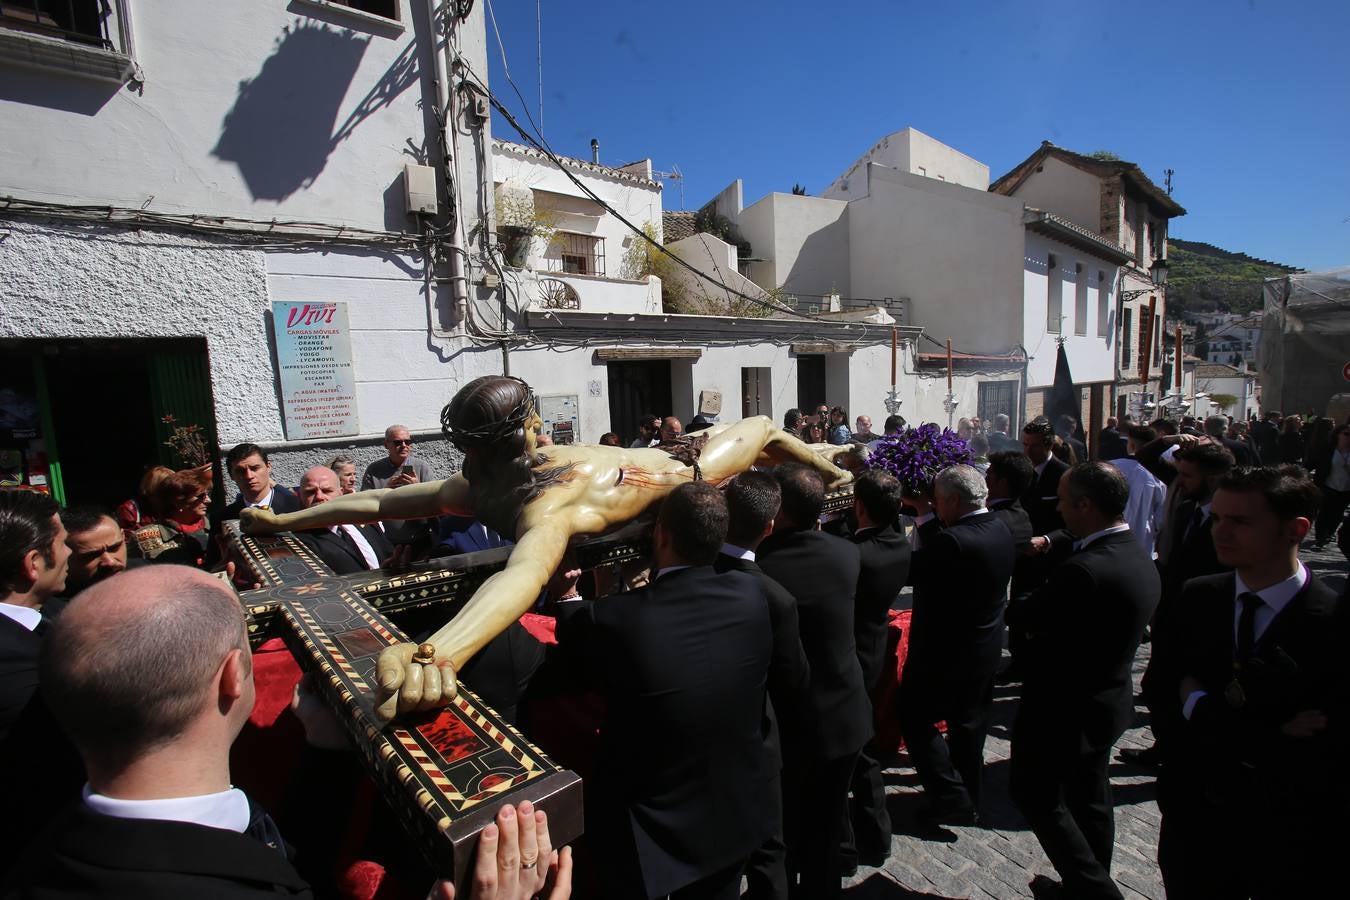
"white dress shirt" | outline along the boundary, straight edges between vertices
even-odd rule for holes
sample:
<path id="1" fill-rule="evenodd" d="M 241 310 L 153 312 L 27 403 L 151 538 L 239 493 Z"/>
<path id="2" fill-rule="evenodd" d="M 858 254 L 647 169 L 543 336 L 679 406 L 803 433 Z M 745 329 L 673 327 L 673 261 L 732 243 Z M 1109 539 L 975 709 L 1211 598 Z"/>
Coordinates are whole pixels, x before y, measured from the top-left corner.
<path id="1" fill-rule="evenodd" d="M 231 831 L 242 834 L 248 827 L 250 820 L 249 802 L 245 794 L 237 788 L 215 793 L 190 797 L 146 800 L 130 800 L 114 798 L 95 793 L 87 783 L 83 789 L 83 801 L 94 812 L 113 817 L 128 819 L 174 821 Z"/>
<path id="2" fill-rule="evenodd" d="M 726 556 L 751 562 L 756 562 L 756 551 L 746 549 L 727 543 L 723 543 L 719 552 Z"/>
<path id="3" fill-rule="evenodd" d="M 1090 534 L 1074 542 L 1073 549 L 1076 552 L 1083 549 L 1104 536 L 1131 530 L 1131 526 L 1125 522 L 1105 528 Z"/>
<path id="4" fill-rule="evenodd" d="M 1251 592 L 1240 576 L 1235 573 L 1235 581 L 1233 625 L 1234 645 L 1236 646 L 1243 604 L 1240 598 L 1247 593 L 1254 593 L 1263 601 L 1254 614 L 1254 639 L 1259 640 L 1273 620 L 1306 585 L 1310 574 L 1302 563 L 1298 561 L 1295 573 L 1289 577 L 1260 591 Z M 1208 692 L 1197 690 L 1188 695 L 1183 706 L 1183 716 L 1189 720 L 1196 704 Z"/>
<path id="5" fill-rule="evenodd" d="M 338 534 L 340 530 L 344 531 L 350 536 L 360 552 L 369 569 L 373 570 L 381 568 L 381 563 L 370 543 L 355 525 L 344 524 L 340 525 L 329 526 L 329 530 L 334 534 Z"/>
<path id="6" fill-rule="evenodd" d="M 1151 557 L 1156 559 L 1158 529 L 1165 513 L 1167 489 L 1165 484 L 1131 457 L 1108 461 L 1123 474 L 1130 490 L 1124 517 L 1134 535 Z"/>
<path id="7" fill-rule="evenodd" d="M 0 602 L 0 614 L 11 619 L 30 632 L 35 630 L 42 620 L 41 612 L 37 609 L 12 603 Z"/>
<path id="8" fill-rule="evenodd" d="M 919 532 L 919 528 L 935 518 L 936 512 L 931 511 L 913 519 L 914 527 L 909 536 L 912 551 L 922 549 L 922 540 Z M 982 507 L 961 516 L 958 521 L 975 516 L 990 513 L 987 508 Z"/>

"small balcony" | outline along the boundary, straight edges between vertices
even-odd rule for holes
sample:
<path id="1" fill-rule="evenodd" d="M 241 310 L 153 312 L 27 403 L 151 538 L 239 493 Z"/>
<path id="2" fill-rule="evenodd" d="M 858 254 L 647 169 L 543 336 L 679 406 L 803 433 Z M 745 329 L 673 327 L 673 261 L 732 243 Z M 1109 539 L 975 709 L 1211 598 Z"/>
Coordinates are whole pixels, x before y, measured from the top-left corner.
<path id="1" fill-rule="evenodd" d="M 574 273 L 521 269 L 508 271 L 508 275 L 519 276 L 519 306 L 535 310 L 566 310 L 596 313 L 638 314 L 662 312 L 660 279 L 653 275 L 641 280 L 632 280 Z"/>

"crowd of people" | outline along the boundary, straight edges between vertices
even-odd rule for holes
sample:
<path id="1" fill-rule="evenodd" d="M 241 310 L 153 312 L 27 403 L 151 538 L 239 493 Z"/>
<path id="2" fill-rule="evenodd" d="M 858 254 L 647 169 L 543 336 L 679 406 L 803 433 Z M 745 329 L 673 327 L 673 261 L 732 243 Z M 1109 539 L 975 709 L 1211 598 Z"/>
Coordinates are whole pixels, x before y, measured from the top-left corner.
<path id="1" fill-rule="evenodd" d="M 595 693 L 605 701 L 585 789 L 589 870 L 577 866 L 579 896 L 707 898 L 837 897 L 843 877 L 891 856 L 893 828 L 882 771 L 897 751 L 876 724 L 895 722 L 924 794 L 923 834 L 984 824 L 984 749 L 998 683 L 1020 698 L 1012 731 L 1011 796 L 1060 877 L 1032 880 L 1036 897 L 1123 897 L 1111 874 L 1115 820 L 1108 772 L 1115 743 L 1137 717 L 1132 671 L 1142 641 L 1151 644 L 1143 694 L 1156 746 L 1120 756 L 1129 765 L 1156 767 L 1162 825 L 1157 856 L 1169 897 L 1285 897 L 1329 895 L 1346 826 L 1350 604 L 1306 570 L 1299 550 L 1350 539 L 1350 426 L 1271 413 L 1258 422 L 1109 420 L 1089 448 L 1074 418 L 1035 419 L 1013 434 L 1006 414 L 956 424 L 973 460 L 941 471 L 930 485 L 905 485 L 879 467 L 859 469 L 848 514 L 821 524 L 827 485 L 818 470 L 796 462 L 741 473 L 718 489 L 700 480 L 680 485 L 659 505 L 646 576 L 617 587 L 563 563 L 535 607 L 555 619 L 557 644 L 546 648 L 514 624 L 459 674 L 509 721 L 537 694 Z M 357 464 L 343 455 L 305 471 L 294 491 L 274 481 L 265 449 L 249 442 L 230 449 L 224 466 L 239 495 L 216 515 L 209 511 L 210 469 L 147 471 L 134 498 L 115 510 L 68 507 L 30 491 L 0 491 L 0 775 L 27 815 L 6 817 L 6 897 L 309 895 L 311 876 L 267 815 L 231 781 L 230 751 L 253 705 L 252 669 L 237 588 L 252 576 L 230 559 L 220 525 L 249 507 L 290 513 L 361 490 L 395 488 L 433 479 L 404 426 L 385 433 L 385 455 L 357 478 Z M 506 543 L 480 520 L 448 517 L 307 529 L 296 535 L 340 575 Z M 551 848 L 544 814 L 526 804 L 503 808 L 481 842 L 475 897 L 569 896 L 571 855 Z M 875 435 L 870 418 L 823 404 L 786 413 L 783 429 L 808 444 L 853 445 L 859 458 L 908 426 L 896 415 Z M 913 606 L 899 691 L 883 704 L 890 615 L 910 586 Z M 713 422 L 644 415 L 629 448 L 675 446 Z M 308 728 L 323 728 L 301 685 L 293 708 Z"/>

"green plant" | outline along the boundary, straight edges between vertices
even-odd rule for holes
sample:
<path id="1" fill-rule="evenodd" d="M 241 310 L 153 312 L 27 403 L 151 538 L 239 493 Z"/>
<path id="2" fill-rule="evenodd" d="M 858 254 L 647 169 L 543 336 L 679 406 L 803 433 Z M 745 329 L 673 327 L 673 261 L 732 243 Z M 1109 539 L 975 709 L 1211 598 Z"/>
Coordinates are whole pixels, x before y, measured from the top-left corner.
<path id="1" fill-rule="evenodd" d="M 556 239 L 560 217 L 556 211 L 538 207 L 531 194 L 502 191 L 498 190 L 496 198 L 497 231 L 509 264 L 519 267 L 526 264 L 530 248 L 535 240 L 542 241 L 545 254 Z"/>
<path id="2" fill-rule="evenodd" d="M 211 457 L 202 429 L 196 424 L 179 425 L 171 413 L 162 417 L 162 423 L 173 426 L 168 439 L 164 442 L 174 453 L 185 468 L 196 468 L 209 464 Z"/>
<path id="3" fill-rule="evenodd" d="M 1099 149 L 1090 154 L 1091 158 L 1102 161 L 1116 161 L 1121 160 L 1119 156 L 1110 150 Z"/>
<path id="4" fill-rule="evenodd" d="M 1213 393 L 1208 396 L 1211 403 L 1226 414 L 1230 408 L 1235 405 L 1238 399 L 1236 395 L 1221 393 Z"/>

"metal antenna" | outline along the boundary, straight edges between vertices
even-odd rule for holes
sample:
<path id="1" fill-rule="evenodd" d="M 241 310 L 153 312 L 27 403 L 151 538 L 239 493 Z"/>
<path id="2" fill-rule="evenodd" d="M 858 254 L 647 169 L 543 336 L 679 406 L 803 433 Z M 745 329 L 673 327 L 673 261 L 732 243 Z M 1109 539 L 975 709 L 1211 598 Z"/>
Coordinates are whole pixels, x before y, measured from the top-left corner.
<path id="1" fill-rule="evenodd" d="M 684 211 L 684 177 L 677 164 L 672 166 L 672 171 L 669 172 L 657 170 L 652 171 L 652 177 L 663 180 L 678 181 L 680 189 L 680 209 Z"/>

